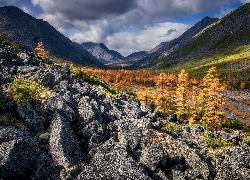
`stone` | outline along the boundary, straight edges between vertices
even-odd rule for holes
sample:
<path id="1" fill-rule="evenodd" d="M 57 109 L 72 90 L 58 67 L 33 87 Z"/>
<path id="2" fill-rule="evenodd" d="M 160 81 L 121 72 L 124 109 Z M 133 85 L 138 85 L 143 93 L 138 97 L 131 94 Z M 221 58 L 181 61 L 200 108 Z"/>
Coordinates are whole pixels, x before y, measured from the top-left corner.
<path id="1" fill-rule="evenodd" d="M 54 112 L 55 113 L 57 113 L 64 117 L 69 123 L 71 123 L 75 121 L 75 113 L 73 109 L 69 106 L 68 105 L 63 97 L 62 97 L 57 93 L 53 92 L 50 97 L 50 99 L 46 105 L 45 104 L 45 108 L 50 110 Z"/>
<path id="2" fill-rule="evenodd" d="M 34 174 L 33 174 L 31 179 L 34 180 L 38 180 L 47 179 L 53 176 L 55 172 L 55 169 L 53 163 L 49 157 L 44 153 L 45 154 L 41 154 L 38 158 L 37 163 L 35 167 L 36 170 L 35 170 Z"/>
<path id="3" fill-rule="evenodd" d="M 38 146 L 34 143 L 30 136 L 28 136 L 23 133 L 15 128 L 11 127 L 1 127 L 0 125 L 0 177 L 6 179 L 16 178 L 20 179 L 29 178 L 31 175 L 32 170 L 33 170 L 36 163 L 36 159 L 38 155 L 39 151 L 39 150 Z"/>
<path id="4" fill-rule="evenodd" d="M 118 126 L 118 138 L 120 142 L 127 144 L 129 149 L 134 150 L 138 145 L 142 136 L 141 132 L 139 130 L 136 126 L 133 126 L 125 122 L 126 123 L 120 123 L 122 124 Z"/>
<path id="5" fill-rule="evenodd" d="M 93 165 L 96 169 L 96 171 L 92 174 L 97 174 L 98 178 L 107 179 L 143 179 L 147 180 L 152 178 L 146 176 L 141 170 L 140 172 L 140 168 L 137 164 L 131 157 L 127 157 L 126 145 L 122 143 L 114 144 L 112 141 L 108 140 L 103 144 L 96 149 L 96 152 L 93 157 L 91 161 L 91 165 Z"/>
<path id="6" fill-rule="evenodd" d="M 155 142 L 153 142 L 150 146 L 150 147 L 144 149 L 141 154 L 140 162 L 146 165 L 151 171 L 155 171 L 157 169 L 164 157 L 164 148 L 163 150 L 162 146 Z"/>
<path id="7" fill-rule="evenodd" d="M 44 127 L 43 128 L 43 123 L 39 116 L 34 109 L 30 103 L 24 103 L 26 104 L 22 104 L 18 105 L 18 110 L 17 110 L 21 118 L 23 118 L 25 122 L 29 125 L 30 129 L 30 131 L 35 133 L 35 134 L 42 131 Z"/>
<path id="8" fill-rule="evenodd" d="M 57 166 L 62 165 L 65 169 L 81 163 L 83 162 L 83 154 L 78 142 L 76 136 L 74 132 L 71 128 L 67 121 L 62 118 L 59 114 L 55 114 L 55 116 L 53 120 L 52 121 L 50 129 L 51 129 L 50 141 L 49 142 L 50 148 L 50 152 L 52 156 L 55 165 Z"/>

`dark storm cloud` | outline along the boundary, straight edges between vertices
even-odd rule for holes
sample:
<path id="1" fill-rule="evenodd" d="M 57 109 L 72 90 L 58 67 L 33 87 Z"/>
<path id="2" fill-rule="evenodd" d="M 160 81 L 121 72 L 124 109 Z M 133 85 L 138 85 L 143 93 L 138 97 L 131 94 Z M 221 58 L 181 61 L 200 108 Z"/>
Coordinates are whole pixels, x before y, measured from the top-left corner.
<path id="1" fill-rule="evenodd" d="M 178 16 L 189 15 L 198 13 L 207 12 L 218 8 L 224 5 L 228 5 L 233 2 L 235 1 L 233 0 L 219 0 L 221 1 L 215 0 L 163 0 L 138 0 L 138 7 L 149 20 L 150 18 L 153 22 L 154 21 L 171 18 L 171 17 Z"/>
<path id="2" fill-rule="evenodd" d="M 136 0 L 126 0 L 122 1 L 116 0 L 80 0 L 82 1 L 76 0 L 31 0 L 34 5 L 40 5 L 47 15 L 48 14 L 54 15 L 57 14 L 62 14 L 66 19 L 75 20 L 94 20 L 107 17 L 108 16 L 116 16 L 124 13 L 134 8 L 136 8 Z"/>
<path id="3" fill-rule="evenodd" d="M 0 0 L 0 6 L 5 6 L 7 4 L 6 0 Z"/>

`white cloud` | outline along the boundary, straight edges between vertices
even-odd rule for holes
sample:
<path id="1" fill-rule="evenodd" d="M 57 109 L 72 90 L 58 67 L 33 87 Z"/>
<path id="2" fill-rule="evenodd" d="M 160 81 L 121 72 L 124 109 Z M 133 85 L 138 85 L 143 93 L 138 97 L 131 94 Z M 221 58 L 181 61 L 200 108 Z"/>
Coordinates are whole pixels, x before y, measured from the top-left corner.
<path id="1" fill-rule="evenodd" d="M 150 50 L 162 42 L 167 42 L 173 39 L 178 37 L 191 26 L 188 25 L 179 23 L 173 23 L 167 22 L 165 23 L 161 23 L 153 25 L 155 26 L 150 26 L 142 30 L 134 32 L 122 32 L 114 33 L 114 34 L 107 37 L 107 41 L 106 44 L 108 48 L 115 50 L 119 52 L 123 55 L 126 56 L 134 52 L 141 51 Z M 172 30 L 175 29 L 177 30 Z"/>
<path id="2" fill-rule="evenodd" d="M 0 6 L 3 6 L 7 4 L 7 1 L 5 0 L 0 0 Z"/>
<path id="3" fill-rule="evenodd" d="M 240 0 L 240 2 L 244 4 L 249 3 L 250 3 L 250 0 Z"/>
<path id="4" fill-rule="evenodd" d="M 93 42 L 97 43 L 106 41 L 107 37 L 110 33 L 111 29 L 111 25 L 105 20 L 100 20 L 90 23 L 83 23 L 79 21 L 74 23 L 76 27 L 77 25 L 79 28 L 81 30 L 69 36 L 71 37 L 69 37 L 72 41 L 82 44 L 80 43 L 87 42 Z"/>
<path id="5" fill-rule="evenodd" d="M 27 6 L 22 6 L 21 9 L 26 13 L 30 14 L 32 17 L 34 15 L 33 11 Z"/>
<path id="6" fill-rule="evenodd" d="M 220 12 L 215 14 L 214 17 L 218 18 L 222 18 L 223 17 L 229 13 L 233 10 L 235 9 L 233 8 L 224 8 L 220 10 Z"/>

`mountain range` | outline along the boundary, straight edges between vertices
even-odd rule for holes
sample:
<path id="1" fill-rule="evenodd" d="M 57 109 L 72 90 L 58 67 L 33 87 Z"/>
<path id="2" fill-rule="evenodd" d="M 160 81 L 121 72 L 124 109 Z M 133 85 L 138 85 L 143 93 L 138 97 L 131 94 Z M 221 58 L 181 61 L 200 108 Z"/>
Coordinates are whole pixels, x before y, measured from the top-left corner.
<path id="1" fill-rule="evenodd" d="M 155 58 L 161 55 L 162 53 L 172 49 L 173 51 L 173 48 L 182 47 L 189 43 L 193 37 L 205 28 L 210 25 L 219 20 L 220 19 L 214 18 L 204 17 L 201 21 L 197 23 L 192 27 L 181 35 L 180 37 L 173 40 L 169 42 L 163 42 L 151 50 L 147 51 L 135 52 L 126 57 L 124 57 L 119 53 L 118 52 L 113 50 L 109 50 L 104 44 L 100 43 L 101 44 L 91 42 L 80 44 L 87 50 L 101 62 L 105 64 L 114 63 L 112 64 L 126 63 L 131 64 L 136 63 L 132 66 L 136 67 L 141 66 L 145 66 L 150 60 Z"/>
<path id="2" fill-rule="evenodd" d="M 222 49 L 237 47 L 250 44 L 250 5 L 249 3 L 238 8 L 225 16 L 221 19 L 212 18 L 206 17 L 184 33 L 178 38 L 166 43 L 163 43 L 160 48 L 156 51 L 143 58 L 134 64 L 131 68 L 143 68 L 147 67 L 158 68 L 163 68 L 163 69 L 185 64 L 187 60 L 207 55 L 212 52 L 215 52 Z"/>
<path id="3" fill-rule="evenodd" d="M 112 50 L 109 50 L 103 43 L 99 43 L 88 42 L 80 44 L 82 47 L 87 50 L 101 62 L 104 64 L 132 64 L 141 59 L 145 57 L 150 53 L 149 51 L 145 51 L 135 52 L 126 57 L 122 56 L 121 54 L 116 51 Z"/>
<path id="4" fill-rule="evenodd" d="M 238 8 L 221 19 L 206 17 L 197 23 L 179 37 L 169 42 L 163 42 L 151 50 L 132 53 L 129 56 L 125 57 L 116 51 L 110 50 L 102 43 L 97 43 L 89 42 L 80 44 L 73 42 L 58 31 L 47 22 L 42 20 L 36 19 L 18 8 L 13 6 L 0 7 L 0 30 L 5 39 L 19 44 L 27 50 L 32 51 L 36 48 L 38 42 L 42 41 L 45 47 L 49 52 L 50 58 L 54 57 L 83 65 L 91 66 L 104 67 L 104 64 L 133 64 L 127 68 L 131 69 L 146 68 L 162 69 L 169 68 L 185 64 L 190 59 L 196 58 L 221 49 L 231 47 L 235 47 L 250 44 L 249 39 L 250 4 L 249 3 Z"/>
<path id="5" fill-rule="evenodd" d="M 80 64 L 90 66 L 94 66 L 103 67 L 103 64 L 98 61 L 93 55 L 84 49 L 78 44 L 73 42 L 58 31 L 52 26 L 47 22 L 40 19 L 37 19 L 28 14 L 24 12 L 20 9 L 14 6 L 7 6 L 3 7 L 0 7 L 0 31 L 7 35 L 2 38 L 17 43 L 23 47 L 27 50 L 32 51 L 37 47 L 37 43 L 42 41 L 45 48 L 49 53 L 50 57 L 55 57 Z"/>

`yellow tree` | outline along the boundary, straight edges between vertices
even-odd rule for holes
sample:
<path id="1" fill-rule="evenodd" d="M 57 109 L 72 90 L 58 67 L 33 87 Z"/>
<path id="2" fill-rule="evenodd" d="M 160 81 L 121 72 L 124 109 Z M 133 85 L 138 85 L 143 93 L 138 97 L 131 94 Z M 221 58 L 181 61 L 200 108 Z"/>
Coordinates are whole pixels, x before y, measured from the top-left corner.
<path id="1" fill-rule="evenodd" d="M 184 69 L 182 69 L 180 73 L 178 75 L 177 87 L 176 92 L 177 97 L 176 100 L 176 105 L 178 109 L 177 110 L 177 114 L 179 117 L 183 117 L 187 113 L 188 107 L 188 92 L 189 80 L 188 75 Z"/>
<path id="2" fill-rule="evenodd" d="M 38 58 L 39 57 L 43 60 L 44 60 L 48 58 L 47 56 L 48 52 L 46 51 L 45 50 L 45 49 L 42 42 L 39 42 L 37 46 L 38 47 L 34 49 L 37 51 Z"/>
<path id="3" fill-rule="evenodd" d="M 157 87 L 155 91 L 154 90 L 153 100 L 155 104 L 157 110 L 158 110 L 164 114 L 165 113 L 166 99 L 166 94 L 165 90 L 166 84 L 166 75 L 165 73 L 161 73 L 158 77 L 156 84 Z"/>
<path id="4" fill-rule="evenodd" d="M 189 124 L 191 124 L 195 121 L 193 120 L 197 120 L 198 116 L 198 115 L 200 112 L 198 106 L 199 108 L 198 104 L 198 100 L 199 90 L 198 85 L 199 83 L 197 79 L 196 80 L 196 76 L 195 76 L 191 79 L 190 80 L 190 84 L 191 88 L 189 92 L 190 102 L 190 107 L 192 112 L 193 110 L 193 114 L 189 119 Z"/>
<path id="5" fill-rule="evenodd" d="M 149 104 L 152 100 L 152 90 L 149 88 L 145 88 L 147 89 L 140 88 L 140 89 L 137 93 L 137 98 L 140 102 L 146 104 L 144 105 L 149 105 Z"/>
<path id="6" fill-rule="evenodd" d="M 226 104 L 225 103 L 225 98 L 224 98 L 220 95 L 221 93 L 224 89 L 222 85 L 220 84 L 218 76 L 219 76 L 216 71 L 216 67 L 211 67 L 208 71 L 207 75 L 203 78 L 203 82 L 201 85 L 201 90 L 198 97 L 201 104 L 204 104 L 204 109 L 205 113 L 201 120 L 203 122 L 207 123 L 212 124 L 213 127 L 216 128 L 220 125 L 221 121 L 221 117 L 224 113 L 219 109 L 220 105 Z"/>

